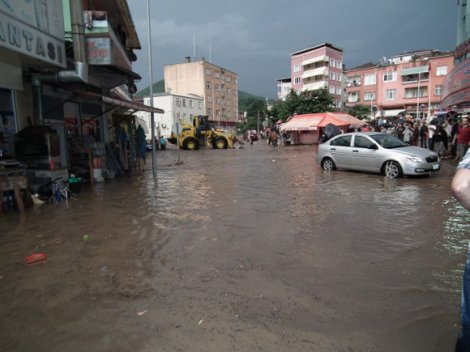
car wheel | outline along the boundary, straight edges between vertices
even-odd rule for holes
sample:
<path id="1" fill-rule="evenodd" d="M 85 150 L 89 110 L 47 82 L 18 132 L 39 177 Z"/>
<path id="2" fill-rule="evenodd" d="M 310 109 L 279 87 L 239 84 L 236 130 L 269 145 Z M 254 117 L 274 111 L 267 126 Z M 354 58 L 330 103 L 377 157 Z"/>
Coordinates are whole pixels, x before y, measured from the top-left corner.
<path id="1" fill-rule="evenodd" d="M 336 167 L 334 161 L 330 158 L 324 158 L 321 165 L 324 171 L 332 171 L 336 169 Z"/>
<path id="2" fill-rule="evenodd" d="M 386 177 L 393 178 L 398 178 L 403 176 L 403 172 L 401 166 L 395 161 L 387 161 L 384 166 L 384 173 Z"/>

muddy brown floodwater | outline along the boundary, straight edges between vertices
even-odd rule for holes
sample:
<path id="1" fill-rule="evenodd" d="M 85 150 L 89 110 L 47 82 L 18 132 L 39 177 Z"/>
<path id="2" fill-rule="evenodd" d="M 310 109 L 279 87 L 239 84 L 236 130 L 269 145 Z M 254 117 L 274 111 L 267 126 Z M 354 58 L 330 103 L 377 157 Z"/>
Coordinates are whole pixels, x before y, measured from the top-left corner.
<path id="1" fill-rule="evenodd" d="M 68 204 L 46 205 L 28 210 L 23 216 L 13 213 L 2 214 L 0 220 L 0 351 L 6 351 L 283 351 L 452 351 L 459 325 L 460 282 L 470 230 L 469 213 L 452 198 L 449 185 L 456 165 L 445 160 L 440 174 L 425 178 L 386 179 L 379 175 L 344 172 L 324 173 L 314 162 L 314 148 L 310 146 L 275 149 L 260 143 L 240 150 L 182 152 L 183 166 L 175 166 L 176 149 L 158 154 L 158 177 L 147 171 L 143 176 L 121 179 L 83 189 L 79 197 Z M 26 267 L 23 258 L 34 251 L 44 252 L 49 256 L 46 263 Z"/>

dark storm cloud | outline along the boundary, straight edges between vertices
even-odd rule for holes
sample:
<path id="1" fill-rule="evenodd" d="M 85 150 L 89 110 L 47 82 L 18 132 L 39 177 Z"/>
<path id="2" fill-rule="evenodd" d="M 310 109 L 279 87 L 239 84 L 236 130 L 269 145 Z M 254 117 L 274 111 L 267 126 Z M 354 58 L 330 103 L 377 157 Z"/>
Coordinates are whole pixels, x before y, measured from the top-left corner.
<path id="1" fill-rule="evenodd" d="M 344 49 L 344 60 L 347 68 L 368 62 L 376 62 L 380 57 L 392 55 L 411 50 L 426 49 L 453 50 L 455 46 L 457 10 L 457 2 L 448 0 L 306 0 L 291 2 L 275 0 L 240 0 L 236 1 L 202 0 L 198 1 L 184 0 L 162 1 L 150 0 L 153 54 L 154 81 L 163 78 L 163 65 L 182 62 L 185 56 L 193 56 L 193 35 L 197 39 L 197 56 L 209 59 L 209 45 L 212 49 L 212 62 L 238 73 L 240 89 L 260 96 L 275 97 L 275 79 L 290 75 L 289 54 L 295 51 L 328 41 Z M 131 11 L 142 46 L 133 69 L 143 77 L 138 88 L 148 86 L 148 29 L 146 0 L 128 0 Z"/>

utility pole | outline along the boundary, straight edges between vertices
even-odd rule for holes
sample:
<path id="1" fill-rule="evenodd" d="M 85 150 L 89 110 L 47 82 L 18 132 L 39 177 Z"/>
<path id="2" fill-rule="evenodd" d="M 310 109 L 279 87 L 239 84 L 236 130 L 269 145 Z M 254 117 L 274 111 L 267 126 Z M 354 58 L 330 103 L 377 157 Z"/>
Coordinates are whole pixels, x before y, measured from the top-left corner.
<path id="1" fill-rule="evenodd" d="M 258 109 L 257 118 L 257 133 L 259 136 L 259 122 L 260 116 L 260 112 Z"/>
<path id="2" fill-rule="evenodd" d="M 420 73 L 418 73 L 418 82 L 417 99 L 417 103 L 416 112 L 417 120 L 421 119 L 420 118 L 419 104 L 420 100 Z"/>
<path id="3" fill-rule="evenodd" d="M 148 28 L 149 62 L 149 72 L 150 80 L 149 78 L 150 86 L 150 105 L 153 109 L 154 105 L 153 86 L 152 56 L 151 26 L 150 15 L 150 7 L 149 0 L 147 0 L 148 24 Z M 152 170 L 154 177 L 156 174 L 156 154 L 155 131 L 155 126 L 154 113 L 152 110 L 151 115 L 151 129 L 152 151 Z"/>

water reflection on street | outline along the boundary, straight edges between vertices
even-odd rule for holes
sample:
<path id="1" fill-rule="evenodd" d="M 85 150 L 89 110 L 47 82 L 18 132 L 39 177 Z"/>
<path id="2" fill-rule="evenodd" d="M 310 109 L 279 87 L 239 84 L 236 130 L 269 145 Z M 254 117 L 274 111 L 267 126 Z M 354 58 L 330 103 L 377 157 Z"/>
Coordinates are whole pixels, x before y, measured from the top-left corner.
<path id="1" fill-rule="evenodd" d="M 422 178 L 387 179 L 380 175 L 338 171 L 327 173 L 314 164 L 315 149 L 310 146 L 275 149 L 260 143 L 246 148 L 220 151 L 208 150 L 182 153 L 183 165 L 176 166 L 176 149 L 158 154 L 158 171 L 155 178 L 149 170 L 144 175 L 112 181 L 86 190 L 66 208 L 60 205 L 48 205 L 28 211 L 23 217 L 13 214 L 2 215 L 0 245 L 1 311 L 0 347 L 4 350 L 25 350 L 34 346 L 51 351 L 67 350 L 204 351 L 452 351 L 458 328 L 461 272 L 470 231 L 469 213 L 452 198 L 449 185 L 456 165 L 446 161 L 439 175 Z M 48 263 L 33 268 L 22 265 L 23 257 L 36 247 L 49 253 Z"/>

